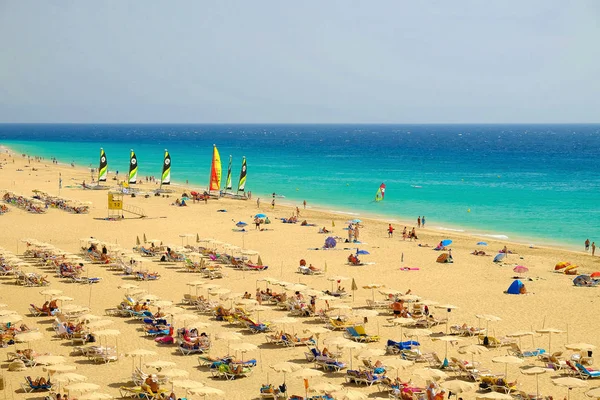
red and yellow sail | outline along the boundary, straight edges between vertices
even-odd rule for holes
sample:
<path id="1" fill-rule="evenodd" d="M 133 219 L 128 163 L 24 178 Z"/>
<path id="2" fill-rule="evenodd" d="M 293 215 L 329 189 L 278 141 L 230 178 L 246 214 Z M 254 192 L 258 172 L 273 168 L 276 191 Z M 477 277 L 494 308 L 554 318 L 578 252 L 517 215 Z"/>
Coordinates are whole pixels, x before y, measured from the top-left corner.
<path id="1" fill-rule="evenodd" d="M 212 190 L 218 191 L 220 190 L 222 170 L 220 156 L 218 151 L 216 145 L 213 145 L 213 155 L 210 176 L 209 191 L 214 191 Z"/>

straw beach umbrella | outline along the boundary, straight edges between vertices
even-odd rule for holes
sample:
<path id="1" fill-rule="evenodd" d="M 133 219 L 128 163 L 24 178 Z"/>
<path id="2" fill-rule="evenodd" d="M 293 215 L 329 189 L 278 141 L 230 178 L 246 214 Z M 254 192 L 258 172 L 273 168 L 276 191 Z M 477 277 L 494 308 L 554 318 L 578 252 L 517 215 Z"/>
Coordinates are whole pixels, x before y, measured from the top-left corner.
<path id="1" fill-rule="evenodd" d="M 520 358 L 513 356 L 500 356 L 492 358 L 492 362 L 497 363 L 501 363 L 505 364 L 505 379 L 508 379 L 507 368 L 508 370 L 508 364 L 520 364 L 524 362 L 524 360 Z"/>
<path id="2" fill-rule="evenodd" d="M 298 379 L 304 379 L 305 381 L 305 397 L 308 397 L 308 389 L 309 385 L 308 383 L 308 379 L 314 377 L 322 376 L 324 373 L 320 371 L 313 369 L 303 368 L 293 373 L 292 376 Z"/>
<path id="3" fill-rule="evenodd" d="M 301 369 L 302 369 L 302 366 L 298 364 L 285 361 L 285 362 L 276 363 L 276 364 L 270 366 L 274 371 L 285 374 L 284 375 L 284 384 L 286 380 L 286 374 L 288 373 L 292 373 Z"/>
<path id="4" fill-rule="evenodd" d="M 567 399 L 571 398 L 570 397 L 570 393 L 571 389 L 576 388 L 583 388 L 588 386 L 587 382 L 584 381 L 580 379 L 569 377 L 562 377 L 564 378 L 559 378 L 555 379 L 552 381 L 555 385 L 564 387 L 568 388 L 567 395 Z"/>
<path id="5" fill-rule="evenodd" d="M 79 382 L 81 383 L 76 383 L 69 385 L 64 388 L 66 390 L 70 393 L 72 392 L 83 393 L 89 392 L 97 390 L 100 386 L 96 384 L 84 382 Z"/>
<path id="6" fill-rule="evenodd" d="M 451 380 L 445 381 L 440 384 L 441 387 L 445 389 L 454 394 L 464 393 L 465 392 L 469 392 L 475 390 L 476 386 L 475 384 L 458 379 L 453 379 Z"/>
<path id="7" fill-rule="evenodd" d="M 549 338 L 549 341 L 548 352 L 551 353 L 552 334 L 557 334 L 564 333 L 565 331 L 554 328 L 543 328 L 535 331 L 538 333 L 547 334 L 548 334 Z"/>
<path id="8" fill-rule="evenodd" d="M 37 364 L 44 365 L 53 365 L 64 364 L 66 361 L 65 357 L 60 356 L 56 355 L 41 355 L 36 357 L 35 356 L 35 361 Z"/>
<path id="9" fill-rule="evenodd" d="M 77 398 L 80 400 L 109 400 L 115 398 L 111 395 L 106 393 L 96 392 L 90 392 L 92 393 L 87 393 L 82 395 Z"/>
<path id="10" fill-rule="evenodd" d="M 536 379 L 536 398 L 539 398 L 539 381 L 538 376 L 547 372 L 547 369 L 539 367 L 531 367 L 527 368 L 522 368 L 521 371 L 523 374 L 530 375 L 535 375 Z"/>
<path id="11" fill-rule="evenodd" d="M 188 393 L 195 395 L 198 395 L 203 397 L 206 398 L 210 396 L 211 398 L 218 397 L 223 397 L 225 396 L 225 392 L 219 389 L 214 388 L 207 386 L 203 386 L 205 387 L 194 388 L 188 389 Z"/>

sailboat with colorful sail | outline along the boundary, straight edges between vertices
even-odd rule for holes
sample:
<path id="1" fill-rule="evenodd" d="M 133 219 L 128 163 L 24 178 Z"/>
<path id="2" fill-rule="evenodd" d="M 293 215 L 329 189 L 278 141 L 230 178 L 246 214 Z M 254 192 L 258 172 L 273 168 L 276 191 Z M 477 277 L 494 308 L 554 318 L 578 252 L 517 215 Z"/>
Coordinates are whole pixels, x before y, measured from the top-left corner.
<path id="1" fill-rule="evenodd" d="M 170 185 L 171 181 L 171 156 L 166 148 L 164 154 L 162 170 L 159 188 L 154 191 L 154 193 L 173 193 L 174 191 L 170 189 L 164 189 L 162 185 Z"/>
<path id="2" fill-rule="evenodd" d="M 221 182 L 222 172 L 220 156 L 216 145 L 213 145 L 213 154 L 210 173 L 209 186 L 208 190 L 209 194 L 213 191 L 219 192 L 221 187 Z"/>
<path id="3" fill-rule="evenodd" d="M 242 165 L 240 175 L 238 187 L 237 192 L 244 192 L 245 190 L 247 174 L 247 168 L 246 157 L 244 156 L 242 161 Z"/>
<path id="4" fill-rule="evenodd" d="M 165 149 L 162 172 L 161 177 L 161 181 L 160 186 L 165 185 L 170 185 L 171 181 L 171 158 L 169 153 L 167 149 Z"/>
<path id="5" fill-rule="evenodd" d="M 85 189 L 104 190 L 110 187 L 101 185 L 101 182 L 106 182 L 107 180 L 108 168 L 108 164 L 106 154 L 102 147 L 100 150 L 100 158 L 98 172 L 98 181 L 97 185 L 89 186 L 84 183 L 83 188 Z"/>
<path id="6" fill-rule="evenodd" d="M 134 185 L 137 183 L 137 179 L 138 167 L 137 157 L 133 149 L 131 149 L 130 158 L 130 164 L 129 168 L 128 181 L 129 185 Z"/>
<path id="7" fill-rule="evenodd" d="M 231 177 L 232 167 L 232 156 L 230 155 L 226 180 L 225 187 L 225 192 L 226 194 L 228 190 L 232 190 L 232 181 Z"/>
<path id="8" fill-rule="evenodd" d="M 376 194 L 375 199 L 376 202 L 382 201 L 384 200 L 386 187 L 385 183 L 382 183 L 379 188 Z"/>
<path id="9" fill-rule="evenodd" d="M 107 179 L 108 165 L 106 154 L 103 148 L 101 148 L 100 151 L 100 162 L 98 172 L 98 182 L 106 182 Z"/>

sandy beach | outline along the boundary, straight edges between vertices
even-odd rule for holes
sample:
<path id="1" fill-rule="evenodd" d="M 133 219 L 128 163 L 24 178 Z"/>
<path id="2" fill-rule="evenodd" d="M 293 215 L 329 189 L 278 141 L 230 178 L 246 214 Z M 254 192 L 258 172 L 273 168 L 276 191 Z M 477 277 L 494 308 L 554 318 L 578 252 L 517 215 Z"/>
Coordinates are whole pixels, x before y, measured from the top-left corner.
<path id="1" fill-rule="evenodd" d="M 403 224 L 396 223 L 393 238 L 387 236 L 388 221 L 361 219 L 360 248 L 371 253 L 360 258 L 369 265 L 349 266 L 346 258 L 358 248 L 350 243 L 340 243 L 332 250 L 313 250 L 322 247 L 327 236 L 347 237 L 347 216 L 323 212 L 301 204 L 271 208 L 269 199 L 263 199 L 259 210 L 255 200 L 241 201 L 224 198 L 177 207 L 172 205 L 178 194 L 199 188 L 171 187 L 175 192 L 169 197 L 124 197 L 125 204 L 143 209 L 147 218 L 127 214 L 121 221 L 107 221 L 107 191 L 83 190 L 78 187 L 84 179 L 89 183 L 89 169 L 52 164 L 49 160 L 37 161 L 0 152 L 0 189 L 31 198 L 34 188 L 58 196 L 58 176 L 62 176 L 61 197 L 92 203 L 89 214 L 72 214 L 51 207 L 45 214 L 32 214 L 11 205 L 7 213 L 0 215 L 0 246 L 20 255 L 27 249 L 21 239 L 30 238 L 49 243 L 66 252 L 79 253 L 83 238 L 91 237 L 129 249 L 136 247 L 136 238 L 155 238 L 174 246 L 197 245 L 196 237 L 213 239 L 258 252 L 264 264 L 270 267 L 265 271 L 242 271 L 223 266 L 224 277 L 211 282 L 236 292 L 255 294 L 257 286 L 266 287 L 259 279 L 267 277 L 306 285 L 320 291 L 331 289 L 333 284 L 326 277 L 341 275 L 355 280 L 358 290 L 351 292 L 351 280 L 339 283 L 352 295 L 338 301 L 353 308 L 366 309 L 368 299 L 383 300 L 385 296 L 362 286 L 375 283 L 404 292 L 409 291 L 423 299 L 456 306 L 452 311 L 429 307 L 435 318 L 449 318 L 449 323 L 430 327 L 433 332 L 446 332 L 448 325 L 486 326 L 475 315 L 489 314 L 501 317 L 500 321 L 490 323 L 490 336 L 501 337 L 511 333 L 527 331 L 535 333 L 521 339 L 523 349 L 543 348 L 547 351 L 560 351 L 568 359 L 572 352 L 564 348 L 564 344 L 582 342 L 600 345 L 596 312 L 600 304 L 600 288 L 574 287 L 573 276 L 554 272 L 555 263 L 566 261 L 579 265 L 578 273 L 590 273 L 600 270 L 600 258 L 586 253 L 485 239 L 487 246 L 475 246 L 482 239 L 457 233 L 417 228 L 418 241 L 401 240 Z M 119 362 L 98 365 L 73 352 L 70 341 L 56 337 L 51 327 L 52 317 L 32 317 L 28 310 L 30 304 L 44 304 L 43 288 L 17 286 L 12 276 L 0 277 L 0 302 L 24 317 L 24 323 L 43 332 L 45 339 L 30 344 L 37 352 L 65 356 L 89 382 L 101 385 L 99 390 L 119 398 L 119 387 L 130 385 L 133 360 L 120 355 L 139 348 L 156 351 L 158 356 L 147 357 L 144 361 L 169 360 L 190 373 L 188 378 L 225 391 L 227 399 L 258 399 L 260 386 L 269 382 L 280 386 L 284 375 L 273 371 L 269 366 L 281 361 L 289 361 L 313 368 L 305 359 L 306 346 L 282 347 L 267 345 L 264 333 L 254 334 L 205 314 L 199 315 L 199 321 L 211 323 L 205 331 L 212 336 L 223 331 L 242 332 L 244 341 L 260 348 L 243 355 L 258 360 L 251 376 L 234 380 L 212 379 L 209 369 L 199 367 L 197 355 L 182 356 L 175 346 L 159 346 L 145 336 L 140 322 L 129 318 L 107 317 L 115 322 L 109 328 L 121 331 L 120 337 L 107 339 L 109 343 L 118 345 Z M 137 284 L 148 293 L 177 303 L 192 289 L 185 283 L 204 278 L 185 270 L 182 263 L 166 264 L 150 258 L 142 263 L 142 269 L 161 274 L 160 280 L 138 282 L 134 276 L 110 270 L 99 264 L 85 264 L 85 275 L 102 278 L 98 284 L 89 285 L 72 283 L 56 276 L 55 271 L 27 266 L 23 272 L 40 272 L 48 277 L 50 286 L 75 299 L 73 303 L 90 307 L 93 314 L 100 315 L 122 302 L 125 292 L 117 286 L 127 283 Z M 0 350 L 5 398 L 42 398 L 40 393 L 25 394 L 19 388 L 25 376 L 46 376 L 40 365 L 23 372 L 8 372 L 5 353 L 15 351 L 15 345 Z M 390 323 L 393 316 L 389 310 L 381 310 L 380 315 L 368 318 L 367 333 L 381 336 L 381 341 L 367 344 L 368 349 L 384 349 L 387 340 L 401 341 L 401 328 Z M 518 380 L 518 390 L 536 393 L 536 376 L 521 374 L 521 368 L 528 365 L 547 366 L 536 357 L 525 357 L 523 364 L 507 365 L 508 381 Z M 551 382 L 563 372 L 549 369 L 539 377 L 539 393 L 561 399 L 568 390 Z M 492 358 L 507 355 L 507 347 L 498 347 L 475 357 L 483 369 L 504 374 L 506 365 L 492 362 Z M 530 271 L 521 275 L 529 295 L 508 295 L 504 293 L 517 274 L 512 269 L 518 265 L 526 266 Z M 436 263 L 439 252 L 432 250 L 442 239 L 452 239 L 453 264 Z M 471 361 L 471 355 L 458 353 L 459 347 L 478 343 L 478 337 L 457 337 L 461 340 L 449 346 L 448 356 Z M 436 352 L 443 360 L 447 343 L 421 337 L 421 353 Z M 429 367 L 429 363 L 419 363 L 398 373 L 402 379 L 423 387 L 426 379 L 412 374 L 413 370 Z M 345 384 L 345 370 L 310 379 L 311 385 L 323 382 Z M 389 398 L 378 386 L 346 385 L 373 398 Z M 284 328 L 300 333 L 307 327 L 325 326 L 310 316 Z M 255 230 L 251 220 L 258 211 L 267 214 L 272 222 L 264 231 Z M 300 259 L 328 272 L 321 275 L 304 275 L 297 272 Z M 272 306 L 259 314 L 261 322 L 281 318 L 289 313 Z M 287 376 L 288 394 L 304 395 L 303 381 Z M 296 206 L 300 207 L 300 219 L 316 225 L 284 224 L 279 219 L 291 216 Z M 227 342 L 214 340 L 210 355 L 224 355 L 227 351 Z M 552 348 L 548 349 L 548 335 L 535 332 L 543 328 L 555 328 L 565 332 L 552 335 Z M 493 263 L 493 257 L 505 246 L 513 252 L 501 263 Z M 247 221 L 246 233 L 234 231 L 236 221 Z M 572 389 L 571 399 L 583 399 L 585 389 Z M 342 335 L 342 330 L 320 335 L 320 341 Z M 340 360 L 350 365 L 350 351 L 345 349 Z M 138 188 L 144 192 L 155 189 L 156 185 L 145 183 Z M 463 399 L 475 399 L 478 392 L 460 394 Z M 474 249 L 485 251 L 489 256 L 473 256 Z M 328 235 L 317 233 L 321 226 L 333 232 Z M 352 364 L 355 370 L 362 362 L 354 357 Z M 325 308 L 325 302 L 317 300 L 316 309 Z M 184 397 L 185 390 L 178 389 L 178 397 Z M 595 387 L 593 380 L 588 380 L 589 388 Z M 17 344 L 16 348 L 27 348 L 26 344 Z"/>

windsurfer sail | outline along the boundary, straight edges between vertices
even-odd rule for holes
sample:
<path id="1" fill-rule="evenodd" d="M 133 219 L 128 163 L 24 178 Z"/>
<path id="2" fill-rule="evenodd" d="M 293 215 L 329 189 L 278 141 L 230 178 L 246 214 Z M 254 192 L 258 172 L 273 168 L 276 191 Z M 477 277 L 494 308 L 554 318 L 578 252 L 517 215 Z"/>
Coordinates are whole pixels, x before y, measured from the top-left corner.
<path id="1" fill-rule="evenodd" d="M 101 182 L 106 182 L 107 178 L 107 174 L 108 166 L 106 155 L 103 149 L 104 148 L 101 148 L 100 155 L 100 162 L 98 172 L 98 181 Z"/>
<path id="2" fill-rule="evenodd" d="M 376 194 L 375 201 L 378 202 L 384 200 L 385 195 L 386 185 L 383 183 L 382 183 L 379 188 Z"/>
<path id="3" fill-rule="evenodd" d="M 218 151 L 216 145 L 213 145 L 213 155 L 210 176 L 209 191 L 219 191 L 220 189 L 222 171 L 221 164 L 220 156 Z"/>
<path id="4" fill-rule="evenodd" d="M 128 181 L 130 185 L 135 184 L 136 184 L 137 180 L 138 165 L 137 158 L 132 148 L 131 150 L 130 157 L 129 176 Z"/>
<path id="5" fill-rule="evenodd" d="M 243 157 L 242 165 L 240 175 L 238 187 L 238 192 L 244 192 L 246 183 L 247 169 L 246 157 Z"/>
<path id="6" fill-rule="evenodd" d="M 165 149 L 164 159 L 161 178 L 161 186 L 164 185 L 170 185 L 171 173 L 170 175 L 171 169 L 171 158 L 169 153 L 167 149 Z"/>
<path id="7" fill-rule="evenodd" d="M 232 190 L 232 181 L 231 177 L 232 165 L 232 157 L 230 154 L 230 158 L 229 160 L 227 176 L 226 178 L 225 191 L 230 190 Z"/>

